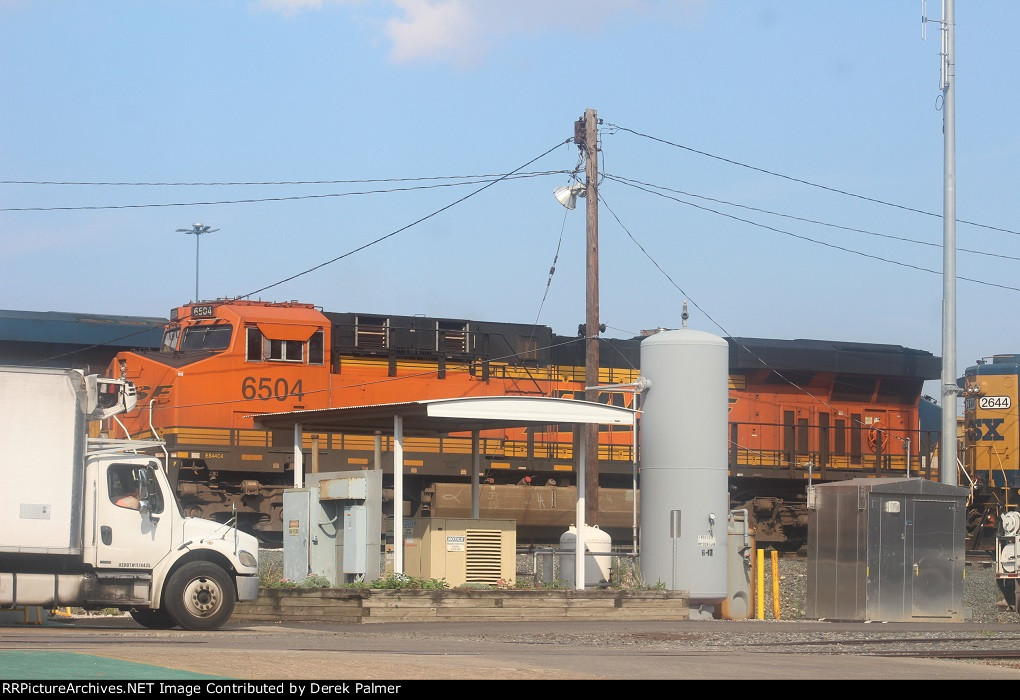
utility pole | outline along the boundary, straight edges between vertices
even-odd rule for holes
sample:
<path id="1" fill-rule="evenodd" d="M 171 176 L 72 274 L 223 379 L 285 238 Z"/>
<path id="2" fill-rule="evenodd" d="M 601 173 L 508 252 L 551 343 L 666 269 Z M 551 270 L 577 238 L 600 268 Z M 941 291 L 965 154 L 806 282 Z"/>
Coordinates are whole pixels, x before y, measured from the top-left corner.
<path id="1" fill-rule="evenodd" d="M 599 370 L 599 269 L 598 246 L 598 138 L 596 109 L 586 109 L 583 117 L 575 123 L 575 141 L 584 152 L 586 160 L 586 305 L 585 342 L 585 370 L 586 400 L 594 402 L 598 400 Z M 598 525 L 599 468 L 598 459 L 598 425 L 590 424 L 584 426 L 583 434 L 585 457 L 585 521 L 587 525 Z"/>

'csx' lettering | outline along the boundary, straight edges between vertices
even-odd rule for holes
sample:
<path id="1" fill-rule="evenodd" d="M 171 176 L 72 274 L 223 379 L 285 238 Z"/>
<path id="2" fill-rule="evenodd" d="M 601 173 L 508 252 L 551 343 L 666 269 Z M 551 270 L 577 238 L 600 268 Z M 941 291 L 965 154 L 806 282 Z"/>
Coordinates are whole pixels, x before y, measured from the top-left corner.
<path id="1" fill-rule="evenodd" d="M 1000 426 L 1004 423 L 1004 419 L 996 418 L 991 418 L 987 419 L 974 419 L 967 422 L 967 430 L 969 439 L 973 441 L 979 440 L 986 441 L 998 441 L 1005 440 L 1004 436 L 998 433 Z"/>
<path id="2" fill-rule="evenodd" d="M 168 395 L 173 385 L 157 385 L 154 389 L 150 386 L 141 386 L 137 387 L 137 396 L 139 400 L 156 398 L 162 395 Z"/>

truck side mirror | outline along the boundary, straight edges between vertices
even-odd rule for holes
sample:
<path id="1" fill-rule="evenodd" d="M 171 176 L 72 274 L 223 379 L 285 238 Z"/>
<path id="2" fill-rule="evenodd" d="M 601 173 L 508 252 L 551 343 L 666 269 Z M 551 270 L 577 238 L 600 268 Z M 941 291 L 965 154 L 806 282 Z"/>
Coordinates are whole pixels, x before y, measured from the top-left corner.
<path id="1" fill-rule="evenodd" d="M 138 485 L 138 497 L 140 501 L 147 499 L 149 495 L 149 490 L 148 486 L 149 482 L 149 474 L 145 468 L 137 468 L 134 472 L 135 479 Z"/>

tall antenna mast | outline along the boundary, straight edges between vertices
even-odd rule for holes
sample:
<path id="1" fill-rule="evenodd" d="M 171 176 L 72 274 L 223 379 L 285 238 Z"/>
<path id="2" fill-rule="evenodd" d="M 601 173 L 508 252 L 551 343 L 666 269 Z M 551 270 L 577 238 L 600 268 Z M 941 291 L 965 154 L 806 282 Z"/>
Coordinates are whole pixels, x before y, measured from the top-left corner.
<path id="1" fill-rule="evenodd" d="M 943 217 L 944 235 L 943 258 L 943 324 L 941 390 L 942 416 L 939 452 L 940 456 L 940 482 L 954 486 L 958 484 L 957 465 L 957 398 L 959 391 L 956 380 L 956 255 L 955 232 L 956 221 L 955 160 L 955 60 L 954 52 L 955 32 L 954 0 L 943 0 L 942 4 L 940 68 L 940 84 L 944 122 L 944 198 Z M 922 2 L 922 39 L 925 35 L 926 6 Z"/>

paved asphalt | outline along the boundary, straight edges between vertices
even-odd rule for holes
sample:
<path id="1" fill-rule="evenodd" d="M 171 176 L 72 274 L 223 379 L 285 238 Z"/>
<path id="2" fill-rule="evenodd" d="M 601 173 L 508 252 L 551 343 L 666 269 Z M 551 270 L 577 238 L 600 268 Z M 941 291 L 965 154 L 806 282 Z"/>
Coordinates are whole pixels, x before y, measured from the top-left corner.
<path id="1" fill-rule="evenodd" d="M 1020 680 L 1020 662 L 929 658 L 948 651 L 1000 648 L 1005 658 L 1020 648 L 1020 633 L 1015 626 L 956 623 L 903 623 L 874 625 L 809 621 L 729 621 L 397 623 L 344 625 L 331 623 L 229 624 L 216 632 L 145 631 L 127 617 L 89 617 L 35 624 L 0 618 L 0 680 L 262 680 L 419 682 L 433 680 L 641 680 L 674 679 L 729 680 Z M 903 656 L 880 655 L 889 649 L 900 649 Z"/>

